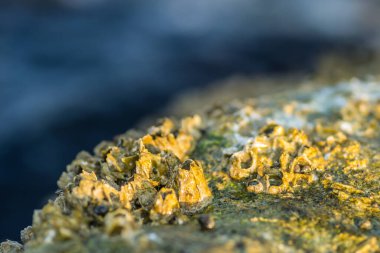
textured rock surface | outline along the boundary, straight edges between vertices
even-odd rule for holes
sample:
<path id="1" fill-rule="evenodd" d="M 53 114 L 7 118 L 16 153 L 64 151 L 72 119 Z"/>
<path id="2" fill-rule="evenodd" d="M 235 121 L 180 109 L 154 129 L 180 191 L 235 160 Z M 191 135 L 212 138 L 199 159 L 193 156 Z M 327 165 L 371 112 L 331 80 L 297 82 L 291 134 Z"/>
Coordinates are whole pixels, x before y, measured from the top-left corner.
<path id="1" fill-rule="evenodd" d="M 41 210 L 35 212 L 32 226 L 22 231 L 23 246 L 12 242 L 4 242 L 1 247 L 2 252 L 123 252 L 358 252 L 380 252 L 380 84 L 375 81 L 352 81 L 305 92 L 294 92 L 236 101 L 213 107 L 201 114 L 177 120 L 167 118 L 145 131 L 130 131 L 96 147 L 93 154 L 81 152 L 58 181 L 59 188 L 56 199 L 51 201 Z"/>

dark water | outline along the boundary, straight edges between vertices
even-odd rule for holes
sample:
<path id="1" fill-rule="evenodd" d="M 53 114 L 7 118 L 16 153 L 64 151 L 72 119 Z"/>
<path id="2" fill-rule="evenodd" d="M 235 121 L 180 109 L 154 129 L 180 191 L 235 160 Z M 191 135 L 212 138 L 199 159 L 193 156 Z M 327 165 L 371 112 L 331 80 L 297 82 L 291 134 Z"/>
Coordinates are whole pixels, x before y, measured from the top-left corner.
<path id="1" fill-rule="evenodd" d="M 141 119 L 160 110 L 175 96 L 194 88 L 201 88 L 213 81 L 220 80 L 234 74 L 253 74 L 268 75 L 282 73 L 312 71 L 319 56 L 326 51 L 347 49 L 372 43 L 377 34 L 378 20 L 372 16 L 379 10 L 377 4 L 361 4 L 354 1 L 321 1 L 315 4 L 308 1 L 294 1 L 290 4 L 242 0 L 230 1 L 135 1 L 74 1 L 41 1 L 10 2 L 0 4 L 0 162 L 0 241 L 7 238 L 19 241 L 19 231 L 31 223 L 32 211 L 40 207 L 56 189 L 56 180 L 67 165 L 81 149 L 90 150 L 102 139 L 107 139 L 132 127 Z"/>

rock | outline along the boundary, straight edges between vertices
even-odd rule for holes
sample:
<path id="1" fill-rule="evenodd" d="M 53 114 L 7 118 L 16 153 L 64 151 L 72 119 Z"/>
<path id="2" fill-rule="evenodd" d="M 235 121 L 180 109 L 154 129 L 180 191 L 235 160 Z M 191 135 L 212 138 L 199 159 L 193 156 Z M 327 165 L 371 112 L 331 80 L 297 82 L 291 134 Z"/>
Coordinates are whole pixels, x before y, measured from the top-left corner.
<path id="1" fill-rule="evenodd" d="M 24 232 L 23 240 L 25 252 L 110 252 L 127 250 L 131 252 L 190 252 L 333 252 L 337 251 L 374 252 L 379 251 L 380 207 L 380 82 L 353 80 L 330 86 L 316 88 L 306 91 L 290 92 L 231 102 L 206 110 L 197 115 L 180 120 L 164 119 L 144 133 L 129 132 L 97 146 L 94 154 L 80 153 L 59 180 L 60 190 L 56 200 L 50 202 L 34 214 L 31 234 Z M 1 248 L 13 249 L 22 250 L 22 245 L 5 241 Z"/>

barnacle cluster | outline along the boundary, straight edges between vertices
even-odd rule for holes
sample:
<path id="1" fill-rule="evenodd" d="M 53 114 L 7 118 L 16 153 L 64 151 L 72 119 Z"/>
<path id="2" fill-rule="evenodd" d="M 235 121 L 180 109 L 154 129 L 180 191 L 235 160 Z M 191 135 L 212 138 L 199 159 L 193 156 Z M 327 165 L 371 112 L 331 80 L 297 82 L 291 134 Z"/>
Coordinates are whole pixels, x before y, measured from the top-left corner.
<path id="1" fill-rule="evenodd" d="M 145 133 L 131 131 L 117 137 L 111 142 L 103 142 L 96 147 L 93 155 L 82 151 L 59 179 L 57 197 L 34 214 L 32 226 L 23 230 L 21 234 L 23 245 L 8 241 L 1 244 L 0 252 L 30 252 L 185 252 L 259 252 L 380 252 L 380 83 L 353 81 L 308 92 L 288 93 L 234 102 L 212 108 L 199 116 L 188 117 L 179 121 L 165 119 Z"/>
<path id="2" fill-rule="evenodd" d="M 240 180 L 249 178 L 247 189 L 249 192 L 259 193 L 263 192 L 273 194 L 281 193 L 286 191 L 290 191 L 298 186 L 310 184 L 318 178 L 313 171 L 323 171 L 324 167 L 324 161 L 322 154 L 316 146 L 312 146 L 306 134 L 299 130 L 293 128 L 286 130 L 281 126 L 274 124 L 269 124 L 261 129 L 257 136 L 246 144 L 243 150 L 235 153 L 231 156 L 230 175 L 233 179 Z"/>
<path id="3" fill-rule="evenodd" d="M 106 234 L 111 235 L 119 234 L 126 238 L 132 237 L 138 228 L 138 223 L 154 222 L 167 223 L 176 215 L 194 213 L 209 205 L 212 195 L 205 178 L 201 164 L 196 161 L 189 159 L 188 155 L 194 148 L 196 140 L 199 136 L 200 116 L 195 116 L 183 119 L 177 126 L 171 119 L 165 119 L 158 125 L 151 128 L 148 134 L 137 138 L 132 138 L 127 135 L 118 137 L 116 143 L 108 142 L 102 143 L 96 147 L 94 156 L 84 152 L 80 153 L 77 158 L 62 175 L 58 183 L 60 188 L 59 195 L 54 201 L 46 205 L 42 210 L 35 213 L 33 223 L 33 229 L 36 239 L 47 243 L 62 240 L 70 239 L 80 234 L 87 234 L 94 230 L 100 230 Z"/>

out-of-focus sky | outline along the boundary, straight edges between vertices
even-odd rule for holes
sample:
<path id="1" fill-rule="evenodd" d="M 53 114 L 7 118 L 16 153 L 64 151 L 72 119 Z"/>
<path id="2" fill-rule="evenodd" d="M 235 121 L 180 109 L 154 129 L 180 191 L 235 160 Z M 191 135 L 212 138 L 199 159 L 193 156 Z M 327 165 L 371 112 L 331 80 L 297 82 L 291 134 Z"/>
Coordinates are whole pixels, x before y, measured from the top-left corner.
<path id="1" fill-rule="evenodd" d="M 0 5 L 0 198 L 0 241 L 6 239 L 19 240 L 19 231 L 31 223 L 33 209 L 38 208 L 54 193 L 59 175 L 80 150 L 89 150 L 103 139 L 107 139 L 132 127 L 141 119 L 159 111 L 176 96 L 191 89 L 203 87 L 209 83 L 234 75 L 268 75 L 312 71 L 319 56 L 325 52 L 355 48 L 377 48 L 379 43 L 380 5 L 376 1 L 328 0 L 315 1 L 201 0 L 192 1 L 174 0 L 159 1 L 77 0 L 4 0 Z"/>

